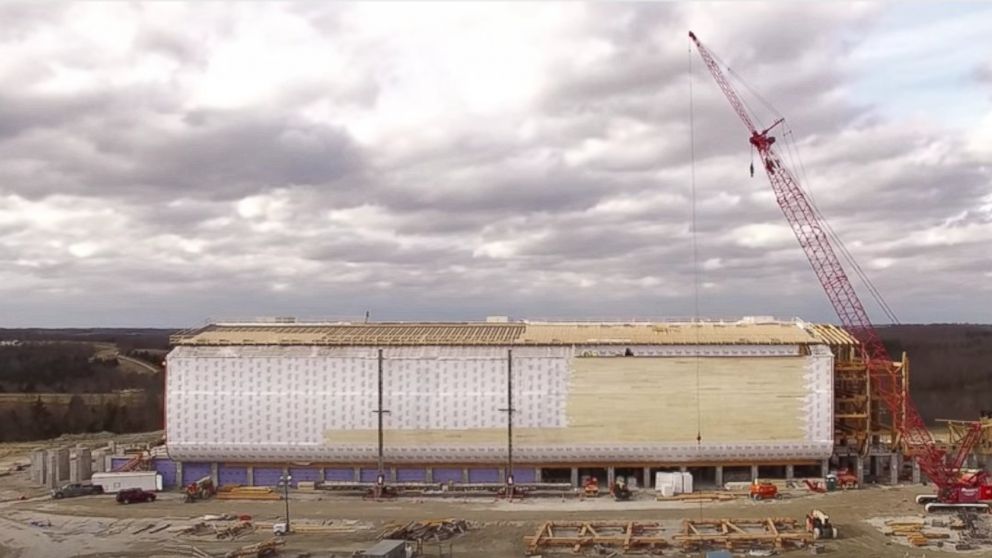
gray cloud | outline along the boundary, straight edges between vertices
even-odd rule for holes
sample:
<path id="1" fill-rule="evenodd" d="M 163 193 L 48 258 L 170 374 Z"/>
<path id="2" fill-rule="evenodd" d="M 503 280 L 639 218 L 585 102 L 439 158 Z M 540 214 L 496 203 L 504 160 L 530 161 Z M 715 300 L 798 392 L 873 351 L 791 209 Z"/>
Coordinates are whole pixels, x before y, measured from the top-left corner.
<path id="1" fill-rule="evenodd" d="M 332 6 L 300 4 L 246 6 L 235 14 L 183 5 L 78 6 L 70 16 L 21 3 L 0 6 L 0 18 L 22 24 L 0 32 L 7 63 L 0 72 L 0 305 L 0 325 L 196 325 L 206 318 L 268 315 L 361 316 L 367 308 L 381 319 L 471 319 L 498 312 L 524 317 L 618 318 L 691 315 L 694 269 L 690 220 L 690 131 L 695 142 L 696 218 L 702 312 L 710 315 L 771 314 L 829 320 L 829 308 L 760 171 L 749 179 L 747 133 L 693 52 L 694 128 L 689 129 L 689 26 L 761 95 L 787 114 L 794 135 L 777 134 L 798 144 L 819 206 L 905 320 L 983 320 L 992 318 L 986 248 L 992 237 L 992 179 L 988 157 L 969 148 L 972 131 L 890 118 L 854 90 L 865 64 L 854 54 L 880 8 L 798 5 L 544 5 L 523 23 L 508 6 L 424 7 L 389 18 L 374 5 Z M 776 116 L 739 83 L 742 94 L 766 122 Z M 70 37 L 59 47 L 38 46 L 41 32 Z"/>

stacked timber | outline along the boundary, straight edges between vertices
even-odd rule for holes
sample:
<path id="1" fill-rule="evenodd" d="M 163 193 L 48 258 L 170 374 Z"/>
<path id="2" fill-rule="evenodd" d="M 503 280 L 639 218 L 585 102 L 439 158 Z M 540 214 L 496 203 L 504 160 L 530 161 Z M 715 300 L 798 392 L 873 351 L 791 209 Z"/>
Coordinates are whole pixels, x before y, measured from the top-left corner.
<path id="1" fill-rule="evenodd" d="M 238 558 L 252 556 L 266 556 L 274 554 L 277 550 L 279 545 L 283 545 L 285 541 L 275 538 L 267 541 L 253 544 L 242 547 L 229 553 L 225 554 L 225 558 Z"/>
<path id="2" fill-rule="evenodd" d="M 926 530 L 927 526 L 924 522 L 886 521 L 886 525 L 892 529 L 885 534 L 892 536 L 898 536 L 905 537 L 908 543 L 915 547 L 921 547 L 928 546 L 931 540 L 945 540 L 950 538 L 949 533 L 942 533 Z"/>
<path id="3" fill-rule="evenodd" d="M 744 496 L 747 494 L 731 492 L 698 492 L 694 493 L 687 493 L 670 496 L 665 496 L 661 494 L 656 496 L 656 500 L 661 501 L 674 501 L 694 503 L 701 502 L 718 502 L 731 501 Z"/>
<path id="4" fill-rule="evenodd" d="M 278 500 L 282 497 L 270 487 L 250 487 L 235 485 L 228 485 L 220 488 L 215 497 L 220 500 Z"/>

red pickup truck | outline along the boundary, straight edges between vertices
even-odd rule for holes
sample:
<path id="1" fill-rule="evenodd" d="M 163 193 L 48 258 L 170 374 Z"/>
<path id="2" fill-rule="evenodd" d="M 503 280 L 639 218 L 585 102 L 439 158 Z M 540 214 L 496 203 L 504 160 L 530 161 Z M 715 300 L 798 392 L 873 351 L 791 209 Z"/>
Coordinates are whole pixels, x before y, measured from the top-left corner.
<path id="1" fill-rule="evenodd" d="M 156 498 L 155 493 L 138 488 L 130 488 L 119 491 L 116 495 L 116 500 L 118 503 L 125 504 L 145 502 L 154 502 Z"/>

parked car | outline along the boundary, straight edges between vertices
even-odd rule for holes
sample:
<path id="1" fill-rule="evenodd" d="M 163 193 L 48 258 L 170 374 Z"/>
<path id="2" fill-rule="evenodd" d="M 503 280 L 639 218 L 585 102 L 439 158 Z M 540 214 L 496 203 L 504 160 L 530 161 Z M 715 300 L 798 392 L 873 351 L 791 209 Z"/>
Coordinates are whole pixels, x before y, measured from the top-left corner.
<path id="1" fill-rule="evenodd" d="M 104 492 L 102 485 L 92 484 L 70 483 L 52 491 L 52 497 L 56 499 L 90 495 L 103 494 Z"/>
<path id="2" fill-rule="evenodd" d="M 119 491 L 116 496 L 116 500 L 118 503 L 125 504 L 147 502 L 154 502 L 156 498 L 156 494 L 153 492 L 144 490 L 140 488 L 130 488 Z"/>

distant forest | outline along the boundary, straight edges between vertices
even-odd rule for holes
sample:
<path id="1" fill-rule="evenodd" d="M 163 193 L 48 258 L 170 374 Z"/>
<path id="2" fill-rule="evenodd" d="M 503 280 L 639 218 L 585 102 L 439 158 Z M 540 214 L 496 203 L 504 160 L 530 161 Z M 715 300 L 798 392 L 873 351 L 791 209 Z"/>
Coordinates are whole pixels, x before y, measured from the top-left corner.
<path id="1" fill-rule="evenodd" d="M 904 350 L 908 355 L 910 366 L 910 393 L 923 418 L 930 423 L 938 419 L 953 419 L 976 420 L 980 415 L 980 411 L 992 409 L 992 325 L 933 324 L 929 325 L 901 325 L 880 327 L 879 333 L 894 359 L 899 359 Z"/>
<path id="2" fill-rule="evenodd" d="M 163 421 L 163 386 L 161 374 L 141 373 L 124 369 L 112 352 L 93 343 L 115 344 L 120 353 L 157 364 L 161 363 L 161 354 L 168 346 L 168 331 L 74 330 L 0 330 L 0 441 L 23 441 L 55 437 L 65 433 L 98 432 L 140 432 L 161 429 Z M 75 394 L 68 397 L 55 398 L 47 394 Z"/>

